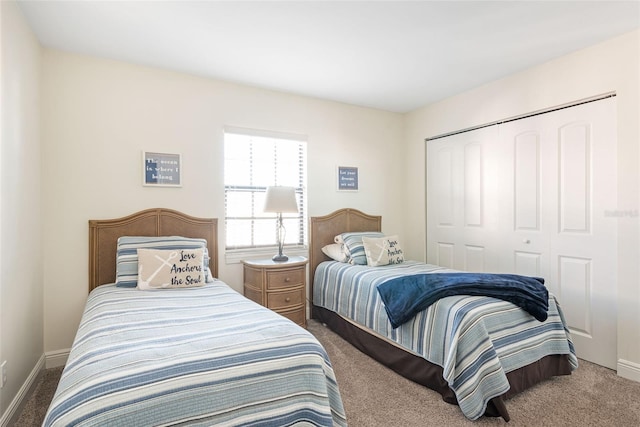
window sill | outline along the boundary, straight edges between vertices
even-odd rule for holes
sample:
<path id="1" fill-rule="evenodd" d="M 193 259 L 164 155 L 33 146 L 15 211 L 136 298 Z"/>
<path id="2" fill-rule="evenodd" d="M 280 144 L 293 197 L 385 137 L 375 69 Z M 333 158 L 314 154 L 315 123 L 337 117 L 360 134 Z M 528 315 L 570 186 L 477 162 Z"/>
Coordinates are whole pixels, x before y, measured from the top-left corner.
<path id="1" fill-rule="evenodd" d="M 270 248 L 253 249 L 231 250 L 225 251 L 225 260 L 226 264 L 237 264 L 246 259 L 269 259 L 276 255 L 278 251 L 276 247 Z M 291 256 L 303 256 L 308 257 L 308 248 L 304 246 L 297 246 L 295 247 L 288 247 L 283 250 L 284 254 Z"/>

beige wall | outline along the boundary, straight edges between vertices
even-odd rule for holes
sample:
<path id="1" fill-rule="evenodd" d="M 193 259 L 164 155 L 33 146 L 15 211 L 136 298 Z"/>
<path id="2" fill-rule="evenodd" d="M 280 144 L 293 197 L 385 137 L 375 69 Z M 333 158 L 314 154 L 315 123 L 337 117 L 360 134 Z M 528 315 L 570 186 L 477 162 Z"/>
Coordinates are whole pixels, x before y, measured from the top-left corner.
<path id="1" fill-rule="evenodd" d="M 426 259 L 425 192 L 425 138 L 498 120 L 515 116 L 613 91 L 617 92 L 618 120 L 618 205 L 610 208 L 637 213 L 617 219 L 619 236 L 618 285 L 618 374 L 640 381 L 640 302 L 639 267 L 640 229 L 638 215 L 640 188 L 640 68 L 640 31 L 635 31 L 602 43 L 425 107 L 407 115 L 405 124 L 407 175 L 407 192 L 414 196 L 406 198 L 405 211 L 415 213 L 407 217 L 407 229 L 416 231 L 408 249 Z"/>
<path id="2" fill-rule="evenodd" d="M 0 391 L 0 412 L 3 422 L 11 415 L 7 409 L 13 408 L 24 385 L 43 355 L 43 318 L 41 230 L 41 208 L 39 118 L 39 91 L 41 52 L 39 45 L 14 2 L 2 1 L 1 6 L 1 102 L 1 131 L 0 178 L 1 182 L 0 199 L 0 362 L 7 360 L 7 384 Z"/>
<path id="3" fill-rule="evenodd" d="M 43 201 L 46 214 L 44 234 L 45 310 L 45 351 L 53 352 L 70 348 L 87 295 L 88 219 L 119 217 L 149 207 L 169 207 L 197 216 L 224 217 L 222 129 L 225 125 L 308 135 L 308 210 L 311 215 L 323 215 L 342 207 L 352 207 L 384 216 L 383 227 L 389 232 L 403 234 L 403 211 L 399 209 L 404 199 L 402 165 L 403 120 L 402 115 L 258 89 L 177 73 L 46 49 L 43 58 L 42 108 L 43 122 Z M 141 150 L 182 153 L 183 171 L 183 188 L 153 188 L 141 186 Z M 336 165 L 359 166 L 360 192 L 336 192 Z M 239 264 L 225 264 L 224 254 L 219 260 L 220 278 L 239 291 L 242 286 L 242 272 Z M 224 246 L 224 221 L 220 221 L 220 248 Z"/>

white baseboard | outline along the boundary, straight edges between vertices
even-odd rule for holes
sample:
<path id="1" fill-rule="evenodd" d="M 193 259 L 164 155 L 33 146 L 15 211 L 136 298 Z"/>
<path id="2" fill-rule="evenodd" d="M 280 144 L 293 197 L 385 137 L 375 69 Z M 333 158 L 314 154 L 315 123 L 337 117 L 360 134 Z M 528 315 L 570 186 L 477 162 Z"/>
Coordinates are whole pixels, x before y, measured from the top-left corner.
<path id="1" fill-rule="evenodd" d="M 30 393 L 37 383 L 39 377 L 45 369 L 45 356 L 43 354 L 38 361 L 25 382 L 20 389 L 15 397 L 10 404 L 0 420 L 0 426 L 5 427 L 14 424 L 17 420 L 17 418 Z"/>
<path id="2" fill-rule="evenodd" d="M 64 349 L 62 350 L 58 350 L 45 353 L 46 363 L 46 369 L 55 368 L 55 367 L 64 366 L 66 363 L 71 349 Z"/>
<path id="3" fill-rule="evenodd" d="M 617 365 L 617 374 L 622 377 L 638 382 L 640 382 L 640 364 L 629 361 L 624 360 L 619 358 Z"/>

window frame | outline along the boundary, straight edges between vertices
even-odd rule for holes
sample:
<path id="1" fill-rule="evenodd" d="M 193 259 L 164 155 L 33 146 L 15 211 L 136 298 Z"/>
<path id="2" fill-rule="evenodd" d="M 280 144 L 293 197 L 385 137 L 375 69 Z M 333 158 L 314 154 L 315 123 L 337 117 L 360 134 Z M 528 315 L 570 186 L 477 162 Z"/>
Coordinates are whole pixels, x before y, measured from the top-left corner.
<path id="1" fill-rule="evenodd" d="M 298 186 L 295 186 L 299 212 L 295 214 L 283 214 L 284 219 L 296 217 L 300 227 L 296 227 L 295 232 L 299 237 L 298 242 L 294 244 L 285 244 L 286 254 L 291 256 L 298 255 L 307 255 L 308 251 L 307 208 L 307 190 L 306 186 L 307 176 L 307 136 L 301 135 L 271 131 L 225 126 L 223 130 L 223 168 L 227 168 L 227 133 L 247 137 L 266 138 L 298 143 L 297 150 L 303 150 L 298 155 L 299 166 L 298 175 Z M 277 244 L 274 233 L 274 244 L 262 245 L 254 245 L 243 247 L 228 246 L 228 234 L 229 230 L 228 223 L 229 218 L 236 218 L 228 216 L 228 192 L 241 193 L 239 192 L 266 193 L 267 186 L 281 184 L 277 182 L 261 183 L 254 185 L 228 185 L 226 174 L 223 174 L 224 194 L 224 236 L 225 258 L 227 263 L 237 263 L 244 259 L 262 257 L 272 257 L 277 251 Z M 273 219 L 275 228 L 276 214 L 266 214 L 259 216 L 254 213 L 249 217 L 244 217 L 251 222 L 253 228 L 256 221 L 261 221 L 267 219 Z M 252 239 L 255 232 L 251 231 Z M 293 232 L 288 227 L 287 232 Z"/>

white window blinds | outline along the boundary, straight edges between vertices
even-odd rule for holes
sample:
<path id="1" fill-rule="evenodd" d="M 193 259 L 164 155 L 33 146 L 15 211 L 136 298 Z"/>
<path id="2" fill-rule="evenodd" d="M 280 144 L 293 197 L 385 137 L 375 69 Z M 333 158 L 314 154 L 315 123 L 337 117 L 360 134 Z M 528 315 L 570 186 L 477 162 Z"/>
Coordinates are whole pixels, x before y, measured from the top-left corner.
<path id="1" fill-rule="evenodd" d="M 259 131 L 227 128 L 224 135 L 224 156 L 226 250 L 272 247 L 277 246 L 276 213 L 263 213 L 264 199 L 267 187 L 275 185 L 295 187 L 298 213 L 283 213 L 283 222 L 286 229 L 285 246 L 301 246 L 305 244 L 306 234 L 306 138 Z"/>

